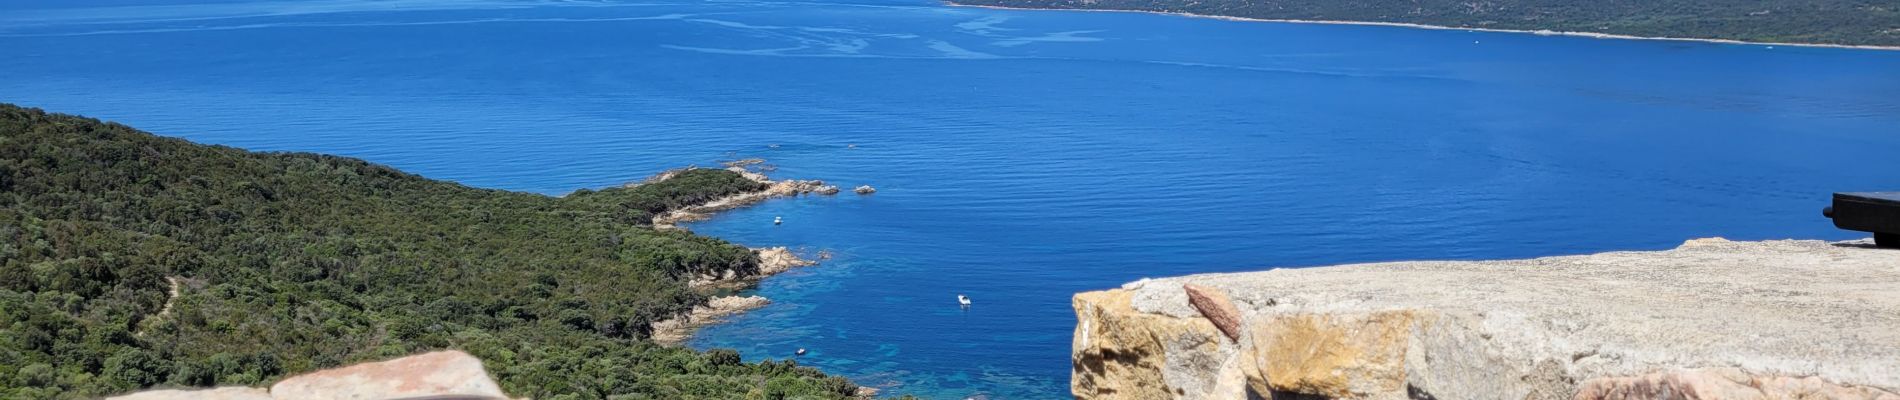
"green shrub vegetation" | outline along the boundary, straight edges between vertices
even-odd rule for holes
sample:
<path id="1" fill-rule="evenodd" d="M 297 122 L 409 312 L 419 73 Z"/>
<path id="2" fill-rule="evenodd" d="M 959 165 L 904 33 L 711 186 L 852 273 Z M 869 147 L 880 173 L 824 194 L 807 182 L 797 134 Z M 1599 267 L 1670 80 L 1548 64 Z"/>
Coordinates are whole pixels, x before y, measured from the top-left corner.
<path id="1" fill-rule="evenodd" d="M 1766 42 L 1900 46 L 1900 3 L 1889 1 L 1847 0 L 1773 1 L 1747 0 L 1644 0 L 1638 1 L 1504 0 L 1327 1 L 1320 0 L 952 0 L 962 4 L 1033 8 L 1128 10 L 1188 13 L 1249 18 L 1407 23 L 1459 27 L 1586 32 L 1653 37 L 1720 39 Z"/>
<path id="2" fill-rule="evenodd" d="M 155 386 L 257 385 L 300 372 L 439 349 L 463 349 L 481 358 L 509 394 L 545 399 L 842 398 L 856 390 L 855 384 L 785 360 L 745 364 L 730 349 L 705 352 L 661 347 L 646 341 L 652 321 L 683 312 L 706 299 L 682 283 L 695 273 L 723 270 L 757 273 L 756 254 L 718 239 L 648 227 L 653 213 L 736 192 L 761 189 L 759 184 L 724 170 L 694 170 L 660 183 L 577 193 L 561 197 L 474 188 L 425 178 L 356 159 L 307 153 L 260 153 L 160 137 L 117 124 L 0 104 L 0 399 L 85 398 Z M 164 312 L 173 277 L 182 292 Z"/>

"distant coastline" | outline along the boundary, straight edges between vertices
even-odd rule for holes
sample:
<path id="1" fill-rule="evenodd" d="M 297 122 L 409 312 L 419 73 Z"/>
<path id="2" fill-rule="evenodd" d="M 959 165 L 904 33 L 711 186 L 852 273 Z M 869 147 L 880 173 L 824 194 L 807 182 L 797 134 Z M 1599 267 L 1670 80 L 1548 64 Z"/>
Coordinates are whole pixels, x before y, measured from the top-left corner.
<path id="1" fill-rule="evenodd" d="M 1783 46 L 1892 51 L 1900 51 L 1900 46 L 1826 44 L 1820 43 L 1762 42 L 1722 39 L 1638 36 L 1589 32 L 1479 28 L 1392 22 L 1331 20 L 1272 19 L 1252 18 L 1179 12 L 1120 9 L 1054 8 L 1023 7 L 966 4 L 946 0 L 945 4 L 949 6 L 1011 10 L 1109 12 L 1154 14 L 1248 22 L 1381 26 L 1437 30 L 1458 30 L 1488 32 L 1533 34 L 1543 36 L 1567 36 L 1603 39 L 1673 41 L 1769 46 Z"/>

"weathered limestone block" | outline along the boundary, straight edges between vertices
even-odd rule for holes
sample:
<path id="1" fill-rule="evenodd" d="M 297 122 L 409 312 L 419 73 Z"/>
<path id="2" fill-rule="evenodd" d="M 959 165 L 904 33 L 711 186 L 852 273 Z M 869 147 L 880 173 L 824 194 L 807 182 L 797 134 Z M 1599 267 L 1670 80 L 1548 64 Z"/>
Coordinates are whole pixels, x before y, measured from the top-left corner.
<path id="1" fill-rule="evenodd" d="M 1244 397 L 1244 378 L 1240 370 L 1241 358 L 1236 347 L 1207 320 L 1136 312 L 1131 308 L 1129 292 L 1123 291 L 1086 292 L 1075 296 L 1073 304 L 1079 319 L 1074 335 L 1071 390 L 1076 396 L 1098 399 L 1231 399 Z"/>
<path id="2" fill-rule="evenodd" d="M 206 389 L 169 389 L 144 391 L 108 398 L 106 400 L 271 400 L 272 398 L 268 391 L 262 388 L 240 387 L 221 387 Z"/>
<path id="3" fill-rule="evenodd" d="M 285 379 L 272 386 L 270 392 L 274 400 L 389 399 L 411 397 L 456 395 L 507 398 L 496 383 L 488 375 L 479 359 L 459 351 L 438 351 L 386 361 L 359 364 L 352 366 L 314 372 Z"/>
<path id="4" fill-rule="evenodd" d="M 1405 355 L 1411 335 L 1413 313 L 1409 311 L 1384 312 L 1339 314 L 1289 314 L 1260 318 L 1250 325 L 1249 354 L 1258 373 L 1248 382 L 1256 393 L 1288 392 L 1337 398 L 1366 399 L 1406 399 L 1406 374 Z"/>
<path id="5" fill-rule="evenodd" d="M 1519 341 L 1510 339 L 1529 335 L 1500 335 L 1486 327 L 1486 320 L 1499 331 L 1531 330 L 1531 324 L 1518 325 L 1523 319 L 1508 312 L 1470 313 L 1457 312 L 1452 314 L 1420 311 L 1414 314 L 1414 327 L 1406 355 L 1406 377 L 1409 393 L 1457 395 L 1474 400 L 1567 399 L 1573 392 L 1575 383 L 1554 360 L 1546 356 L 1532 356 L 1537 352 L 1527 349 L 1525 345 L 1536 345 L 1535 340 Z M 1572 353 L 1560 355 L 1565 360 L 1580 354 Z"/>
<path id="6" fill-rule="evenodd" d="M 1079 294 L 1074 300 L 1078 316 L 1071 390 L 1081 399 L 1201 399 L 1280 398 L 1506 400 L 1685 399 L 1900 399 L 1900 294 L 1900 251 L 1877 249 L 1865 242 L 1778 241 L 1746 242 L 1704 238 L 1667 251 L 1607 253 L 1522 260 L 1383 263 L 1143 280 L 1112 290 Z"/>
<path id="7" fill-rule="evenodd" d="M 1724 399 L 1747 400 L 1792 399 L 1889 400 L 1900 400 L 1900 395 L 1878 389 L 1833 383 L 1813 377 L 1757 376 L 1730 368 L 1669 371 L 1631 377 L 1597 378 L 1584 383 L 1574 400 L 1669 400 Z"/>

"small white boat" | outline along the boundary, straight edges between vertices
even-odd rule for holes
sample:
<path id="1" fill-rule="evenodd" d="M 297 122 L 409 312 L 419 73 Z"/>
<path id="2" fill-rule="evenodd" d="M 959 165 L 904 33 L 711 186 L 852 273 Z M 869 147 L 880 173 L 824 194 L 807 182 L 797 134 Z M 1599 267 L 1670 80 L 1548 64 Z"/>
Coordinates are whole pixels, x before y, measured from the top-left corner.
<path id="1" fill-rule="evenodd" d="M 961 306 L 969 306 L 973 303 L 967 296 L 960 294 L 957 296 L 958 302 Z"/>
<path id="2" fill-rule="evenodd" d="M 801 356 L 806 354 L 807 350 L 803 348 L 800 348 L 796 350 L 795 355 L 797 355 Z"/>
<path id="3" fill-rule="evenodd" d="M 772 222 L 776 225 L 781 225 L 783 222 L 782 217 L 775 217 L 774 221 Z"/>

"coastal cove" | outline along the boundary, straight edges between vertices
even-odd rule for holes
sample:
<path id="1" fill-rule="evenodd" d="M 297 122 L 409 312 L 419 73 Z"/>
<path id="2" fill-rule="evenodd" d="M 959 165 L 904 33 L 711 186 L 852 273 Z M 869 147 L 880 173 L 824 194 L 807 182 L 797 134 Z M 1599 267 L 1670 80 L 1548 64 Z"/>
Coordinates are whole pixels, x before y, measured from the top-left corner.
<path id="1" fill-rule="evenodd" d="M 1865 236 L 1837 230 L 1818 214 L 1831 192 L 1900 188 L 1900 52 L 1659 40 L 1600 40 L 1569 36 L 1328 24 L 1272 24 L 1119 12 L 1032 11 L 948 6 L 932 0 L 601 2 L 453 0 L 403 2 L 325 1 L 318 7 L 232 1 L 120 1 L 0 3 L 0 100 L 113 121 L 162 135 L 253 150 L 344 155 L 463 185 L 564 196 L 579 188 L 605 188 L 680 166 L 762 157 L 776 179 L 823 179 L 846 193 L 774 199 L 678 223 L 687 230 L 749 247 L 831 252 L 819 267 L 792 268 L 733 295 L 768 297 L 768 304 L 702 328 L 682 343 L 696 349 L 732 348 L 747 361 L 788 359 L 894 394 L 939 399 L 1067 399 L 1074 293 L 1112 288 L 1143 278 L 1394 260 L 1480 260 L 1675 248 L 1688 238 L 1849 240 Z M 867 183 L 878 191 L 861 197 L 848 189 Z"/>
<path id="2" fill-rule="evenodd" d="M 797 268 L 813 266 L 830 257 L 826 250 L 804 255 L 786 246 L 751 248 L 758 261 L 758 273 L 744 275 L 732 270 L 715 271 L 692 277 L 687 285 L 711 296 L 706 303 L 695 307 L 691 311 L 652 324 L 652 340 L 660 344 L 672 346 L 680 345 L 701 327 L 721 322 L 724 318 L 762 307 L 770 303 L 770 299 L 755 295 L 734 294 L 734 292 L 752 289 L 762 280 Z M 724 162 L 725 169 L 761 185 L 761 190 L 736 193 L 653 215 L 651 227 L 664 230 L 682 230 L 677 224 L 710 218 L 713 213 L 750 206 L 773 199 L 809 195 L 837 195 L 840 191 L 836 186 L 826 185 L 822 181 L 785 179 L 775 181 L 750 167 L 763 163 L 762 158 Z M 636 187 L 664 182 L 697 170 L 697 167 L 665 171 L 628 187 Z"/>

